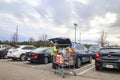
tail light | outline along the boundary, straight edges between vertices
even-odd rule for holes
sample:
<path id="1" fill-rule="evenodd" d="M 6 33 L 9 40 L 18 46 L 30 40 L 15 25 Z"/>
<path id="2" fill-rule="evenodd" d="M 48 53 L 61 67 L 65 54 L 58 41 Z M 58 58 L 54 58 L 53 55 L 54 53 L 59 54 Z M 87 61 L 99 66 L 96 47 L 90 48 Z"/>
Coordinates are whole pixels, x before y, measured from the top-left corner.
<path id="1" fill-rule="evenodd" d="M 32 56 L 36 57 L 40 55 L 38 53 L 34 53 L 33 52 Z"/>
<path id="2" fill-rule="evenodd" d="M 0 50 L 1 53 L 3 51 L 1 50 Z"/>
<path id="3" fill-rule="evenodd" d="M 101 56 L 100 57 L 100 52 L 98 50 L 96 53 L 96 58 L 100 58 Z"/>

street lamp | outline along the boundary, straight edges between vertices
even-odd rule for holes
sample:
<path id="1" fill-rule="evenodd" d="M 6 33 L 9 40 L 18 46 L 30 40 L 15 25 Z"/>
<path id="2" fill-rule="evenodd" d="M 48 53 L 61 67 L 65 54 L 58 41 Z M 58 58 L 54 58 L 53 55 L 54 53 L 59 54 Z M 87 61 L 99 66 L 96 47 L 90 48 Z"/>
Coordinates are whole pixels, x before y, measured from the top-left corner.
<path id="1" fill-rule="evenodd" d="M 79 40 L 81 44 L 81 33 L 80 32 L 79 38 L 80 40 Z"/>
<path id="2" fill-rule="evenodd" d="M 76 30 L 77 24 L 76 23 L 72 24 L 75 26 L 75 43 L 76 41 Z"/>

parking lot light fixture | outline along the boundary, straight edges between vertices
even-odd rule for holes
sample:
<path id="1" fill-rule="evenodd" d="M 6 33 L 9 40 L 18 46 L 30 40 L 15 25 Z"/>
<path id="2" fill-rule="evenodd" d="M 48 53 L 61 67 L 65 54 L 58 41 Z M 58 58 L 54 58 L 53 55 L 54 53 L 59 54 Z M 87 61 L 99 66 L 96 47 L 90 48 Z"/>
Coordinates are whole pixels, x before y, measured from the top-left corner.
<path id="1" fill-rule="evenodd" d="M 76 32 L 77 24 L 76 23 L 72 24 L 75 26 L 75 43 L 76 41 Z"/>

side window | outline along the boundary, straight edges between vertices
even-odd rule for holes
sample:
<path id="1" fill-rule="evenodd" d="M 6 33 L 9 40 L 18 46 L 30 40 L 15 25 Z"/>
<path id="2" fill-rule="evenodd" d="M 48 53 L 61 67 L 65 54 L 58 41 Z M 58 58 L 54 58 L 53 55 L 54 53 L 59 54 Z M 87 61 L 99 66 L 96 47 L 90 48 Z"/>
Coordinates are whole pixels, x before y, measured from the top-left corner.
<path id="1" fill-rule="evenodd" d="M 87 53 L 88 50 L 84 45 L 84 49 Z"/>
<path id="2" fill-rule="evenodd" d="M 46 49 L 42 51 L 46 52 L 44 53 L 50 53 L 49 49 Z"/>
<path id="3" fill-rule="evenodd" d="M 88 49 L 83 45 L 82 46 L 85 53 L 88 53 Z"/>
<path id="4" fill-rule="evenodd" d="M 29 47 L 24 47 L 21 49 L 25 50 L 29 50 Z"/>
<path id="5" fill-rule="evenodd" d="M 79 50 L 79 46 L 76 42 L 75 47 L 75 49 Z"/>
<path id="6" fill-rule="evenodd" d="M 31 47 L 32 50 L 36 49 L 36 47 Z"/>
<path id="7" fill-rule="evenodd" d="M 46 53 L 49 53 L 49 49 L 46 49 Z"/>
<path id="8" fill-rule="evenodd" d="M 82 52 L 83 48 L 81 44 L 78 44 L 79 50 L 81 50 Z"/>
<path id="9" fill-rule="evenodd" d="M 48 52 L 51 53 L 52 51 L 51 47 L 50 49 L 49 47 Z"/>
<path id="10" fill-rule="evenodd" d="M 34 48 L 32 47 L 26 46 L 28 47 L 24 47 L 21 49 L 26 50 L 32 50 Z"/>

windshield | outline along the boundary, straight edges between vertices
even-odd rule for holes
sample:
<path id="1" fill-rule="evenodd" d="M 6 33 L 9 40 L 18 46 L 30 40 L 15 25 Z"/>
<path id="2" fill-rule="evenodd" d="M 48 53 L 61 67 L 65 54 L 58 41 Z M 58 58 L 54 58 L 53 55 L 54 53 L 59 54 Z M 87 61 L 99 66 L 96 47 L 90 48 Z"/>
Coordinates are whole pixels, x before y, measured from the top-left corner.
<path id="1" fill-rule="evenodd" d="M 100 52 L 103 53 L 119 53 L 120 55 L 120 49 L 118 48 L 113 49 L 115 48 L 110 48 L 108 49 L 101 49 Z"/>

